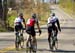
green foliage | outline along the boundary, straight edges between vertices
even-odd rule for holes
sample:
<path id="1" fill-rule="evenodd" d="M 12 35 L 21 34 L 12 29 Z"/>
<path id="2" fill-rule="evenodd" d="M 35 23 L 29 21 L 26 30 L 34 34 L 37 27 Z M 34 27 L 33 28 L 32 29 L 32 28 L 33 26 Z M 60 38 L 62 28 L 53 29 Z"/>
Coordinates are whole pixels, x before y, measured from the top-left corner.
<path id="1" fill-rule="evenodd" d="M 9 25 L 9 26 L 13 27 L 14 25 L 14 18 L 15 20 L 16 16 L 10 16 L 7 21 L 8 21 Z"/>
<path id="2" fill-rule="evenodd" d="M 8 15 L 7 22 L 9 25 L 9 27 L 13 27 L 14 25 L 14 20 L 17 16 L 17 12 L 14 10 L 12 10 L 10 15 L 9 13 Z"/>
<path id="3" fill-rule="evenodd" d="M 6 32 L 6 29 L 4 28 L 0 25 L 0 32 Z"/>

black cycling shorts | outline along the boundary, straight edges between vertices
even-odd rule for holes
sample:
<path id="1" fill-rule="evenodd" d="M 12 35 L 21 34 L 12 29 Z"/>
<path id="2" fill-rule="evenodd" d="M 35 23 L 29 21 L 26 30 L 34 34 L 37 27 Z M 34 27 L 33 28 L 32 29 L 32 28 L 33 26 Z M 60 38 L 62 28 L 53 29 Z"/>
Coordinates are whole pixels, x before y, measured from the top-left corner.
<path id="1" fill-rule="evenodd" d="M 27 26 L 26 28 L 26 32 L 30 35 L 35 36 L 36 34 L 35 35 L 35 30 L 33 26 Z"/>
<path id="2" fill-rule="evenodd" d="M 48 26 L 48 33 L 52 32 L 52 26 Z"/>
<path id="3" fill-rule="evenodd" d="M 15 31 L 18 32 L 18 31 L 23 29 L 23 26 L 21 25 L 15 25 Z"/>
<path id="4" fill-rule="evenodd" d="M 56 26 L 48 26 L 48 33 L 52 32 L 53 31 L 51 30 L 58 31 Z"/>

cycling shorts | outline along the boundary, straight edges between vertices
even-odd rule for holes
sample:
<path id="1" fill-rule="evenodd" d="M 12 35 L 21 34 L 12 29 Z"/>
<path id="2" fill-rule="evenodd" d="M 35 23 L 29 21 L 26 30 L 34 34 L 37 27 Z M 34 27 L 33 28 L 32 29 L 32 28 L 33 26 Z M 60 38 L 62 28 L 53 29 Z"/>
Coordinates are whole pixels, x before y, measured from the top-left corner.
<path id="1" fill-rule="evenodd" d="M 23 26 L 21 25 L 15 25 L 15 31 L 17 32 L 23 29 Z"/>
<path id="2" fill-rule="evenodd" d="M 34 36 L 36 35 L 35 32 L 35 30 L 33 26 L 27 26 L 26 29 L 27 34 Z"/>
<path id="3" fill-rule="evenodd" d="M 52 32 L 52 30 L 56 30 L 57 32 L 57 27 L 55 26 L 48 26 L 48 33 Z"/>

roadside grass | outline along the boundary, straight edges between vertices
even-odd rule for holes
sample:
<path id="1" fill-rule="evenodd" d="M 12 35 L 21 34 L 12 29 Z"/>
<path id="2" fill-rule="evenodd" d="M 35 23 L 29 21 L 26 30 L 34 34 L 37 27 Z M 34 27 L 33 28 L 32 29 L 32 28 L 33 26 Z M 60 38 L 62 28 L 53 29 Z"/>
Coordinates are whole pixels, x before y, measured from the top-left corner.
<path id="1" fill-rule="evenodd" d="M 75 16 L 75 12 L 74 14 L 75 10 L 75 2 L 72 2 L 72 0 L 60 0 L 59 7 L 65 11 L 67 13 L 73 17 Z"/>
<path id="2" fill-rule="evenodd" d="M 41 16 L 40 25 L 42 25 L 47 24 L 47 20 L 49 16 L 49 14 L 51 13 L 47 12 Z"/>
<path id="3" fill-rule="evenodd" d="M 1 26 L 0 27 L 0 32 L 6 32 L 7 30 Z"/>

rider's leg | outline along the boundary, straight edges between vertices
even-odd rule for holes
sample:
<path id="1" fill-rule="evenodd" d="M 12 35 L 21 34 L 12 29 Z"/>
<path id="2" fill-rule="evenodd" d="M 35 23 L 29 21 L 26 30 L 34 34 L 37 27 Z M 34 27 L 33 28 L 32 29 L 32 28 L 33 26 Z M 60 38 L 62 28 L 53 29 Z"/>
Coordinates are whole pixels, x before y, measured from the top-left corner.
<path id="1" fill-rule="evenodd" d="M 26 43 L 26 47 L 30 47 L 29 46 L 28 44 L 31 38 L 31 36 L 30 34 L 27 38 Z"/>
<path id="2" fill-rule="evenodd" d="M 48 41 L 50 49 L 52 49 L 51 44 L 51 40 L 50 37 L 51 39 L 52 27 L 48 27 Z"/>
<path id="3" fill-rule="evenodd" d="M 15 40 L 15 47 L 17 51 L 19 48 L 18 46 L 20 45 L 16 44 L 20 41 L 16 40 L 19 38 L 19 33 L 17 27 L 15 25 L 15 37 L 16 35 Z"/>
<path id="4" fill-rule="evenodd" d="M 55 30 L 54 29 L 55 33 L 54 35 L 56 39 L 57 40 L 58 31 L 57 26 Z"/>
<path id="5" fill-rule="evenodd" d="M 48 41 L 50 44 L 50 41 L 51 33 L 48 33 Z"/>
<path id="6" fill-rule="evenodd" d="M 32 36 L 32 41 L 33 43 L 32 44 L 33 50 L 35 53 L 37 49 L 37 45 L 36 36 Z"/>
<path id="7" fill-rule="evenodd" d="M 57 38 L 58 30 L 56 26 L 53 30 L 54 30 L 54 41 L 52 45 L 55 46 L 55 41 L 57 41 Z"/>
<path id="8" fill-rule="evenodd" d="M 37 44 L 36 40 L 36 36 L 32 36 L 33 45 L 36 45 Z"/>
<path id="9" fill-rule="evenodd" d="M 50 44 L 50 39 L 52 31 L 52 27 L 48 27 L 48 41 Z"/>
<path id="10" fill-rule="evenodd" d="M 20 47 L 23 48 L 24 44 L 24 39 L 23 34 L 23 30 L 21 28 L 20 33 L 20 38 L 21 44 L 20 42 Z"/>

